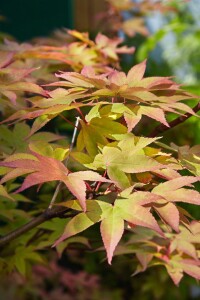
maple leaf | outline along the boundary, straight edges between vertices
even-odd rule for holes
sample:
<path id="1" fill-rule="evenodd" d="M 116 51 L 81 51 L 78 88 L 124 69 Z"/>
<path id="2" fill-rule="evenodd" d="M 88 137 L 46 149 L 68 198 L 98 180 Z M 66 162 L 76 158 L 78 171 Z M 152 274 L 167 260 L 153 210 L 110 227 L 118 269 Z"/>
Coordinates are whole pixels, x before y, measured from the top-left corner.
<path id="1" fill-rule="evenodd" d="M 125 173 L 142 173 L 142 172 L 158 170 L 164 168 L 165 166 L 158 162 L 153 158 L 146 155 L 144 150 L 147 145 L 156 140 L 154 139 L 142 138 L 142 137 L 137 140 L 137 138 L 130 134 L 125 137 L 121 134 L 122 140 L 118 142 L 117 147 L 111 146 L 107 146 L 103 147 L 101 154 L 96 155 L 93 162 L 85 165 L 90 168 L 95 170 L 101 168 L 106 169 L 109 177 L 119 188 L 125 188 L 131 185 Z"/>
<path id="2" fill-rule="evenodd" d="M 108 139 L 113 139 L 112 134 L 116 133 L 121 134 L 126 133 L 127 130 L 126 127 L 121 124 L 117 122 L 112 121 L 110 118 L 93 118 L 90 122 L 86 123 L 85 122 L 81 120 L 80 122 L 82 127 L 78 136 L 77 141 L 77 147 L 78 151 L 82 151 L 85 147 L 90 156 L 95 156 L 98 152 L 98 145 L 104 145 L 108 144 Z"/>
<path id="3" fill-rule="evenodd" d="M 41 132 L 34 135 L 33 134 L 32 129 L 28 125 L 23 122 L 21 123 L 17 123 L 11 130 L 8 126 L 2 125 L 0 125 L 0 140 L 1 144 L 0 147 L 0 151 L 2 155 L 7 154 L 12 154 L 13 152 L 17 153 L 18 152 L 24 152 L 28 150 L 28 143 L 31 142 L 41 141 L 46 143 L 58 140 L 62 138 L 61 136 L 48 132 Z"/>
<path id="4" fill-rule="evenodd" d="M 99 75 L 95 75 L 95 70 L 91 67 L 84 67 L 80 74 L 75 72 L 67 72 L 56 75 L 59 77 L 66 80 L 66 82 L 62 81 L 53 84 L 60 86 L 71 88 L 78 87 L 86 92 L 89 88 L 91 93 L 87 95 L 90 100 L 93 96 L 97 98 L 104 97 L 105 98 L 112 97 L 114 103 L 121 103 L 123 98 L 127 108 L 124 112 L 128 121 L 127 113 L 130 113 L 131 119 L 136 119 L 136 123 L 130 126 L 128 122 L 129 130 L 135 126 L 140 119 L 142 114 L 148 115 L 158 121 L 168 126 L 164 115 L 164 111 L 174 112 L 179 114 L 183 111 L 194 115 L 195 114 L 191 108 L 185 104 L 180 102 L 181 100 L 196 98 L 196 96 L 181 90 L 179 85 L 174 82 L 168 77 L 150 77 L 144 78 L 144 75 L 146 67 L 146 60 L 132 67 L 129 71 L 127 75 L 125 73 L 115 70 L 111 70 L 110 72 Z M 129 106 L 127 106 L 127 100 L 137 103 L 140 102 L 141 108 L 137 105 L 133 111 L 131 111 Z"/>
<path id="5" fill-rule="evenodd" d="M 178 151 L 178 155 L 181 162 L 186 168 L 190 170 L 190 172 L 197 176 L 200 176 L 200 146 L 198 145 L 196 145 L 190 148 L 188 145 L 180 147 L 177 147 L 177 146 L 173 144 L 173 145 Z"/>
<path id="6" fill-rule="evenodd" d="M 79 90 L 75 92 L 73 91 L 70 92 L 62 88 L 58 88 L 51 92 L 48 92 L 48 98 L 44 98 L 28 99 L 33 104 L 31 108 L 27 108 L 19 110 L 7 118 L 2 123 L 19 120 L 32 119 L 36 119 L 31 128 L 30 136 L 36 132 L 44 126 L 59 114 L 64 111 L 71 110 L 75 109 L 79 107 L 86 106 L 86 104 L 82 103 L 76 103 L 75 100 L 86 97 Z"/>
<path id="7" fill-rule="evenodd" d="M 118 53 L 125 53 L 132 54 L 135 50 L 134 46 L 129 48 L 125 46 L 119 47 L 117 46 L 122 43 L 123 39 L 119 38 L 108 38 L 106 35 L 99 33 L 96 35 L 94 43 L 93 41 L 89 39 L 89 37 L 88 33 L 81 33 L 75 30 L 68 30 L 68 33 L 73 36 L 80 40 L 85 44 L 86 44 L 92 48 L 93 50 L 97 52 L 99 58 L 99 54 L 104 54 L 102 55 L 106 58 L 110 58 L 114 60 L 119 60 Z M 82 64 L 85 65 L 89 65 L 87 64 Z"/>
<path id="8" fill-rule="evenodd" d="M 145 271 L 148 266 L 160 265 L 164 265 L 166 268 L 168 273 L 172 279 L 177 286 L 185 273 L 199 280 L 200 272 L 200 264 L 194 244 L 199 245 L 199 237 L 200 229 L 199 222 L 193 221 L 187 230 L 184 226 L 180 226 L 180 232 L 174 233 L 166 232 L 164 241 L 157 233 L 149 229 L 148 228 L 144 230 L 139 227 L 133 228 L 134 235 L 130 237 L 129 241 L 125 243 L 126 247 L 130 252 L 127 251 L 127 253 L 135 253 L 141 265 L 138 266 L 136 271 L 133 275 L 137 274 L 141 272 Z M 126 254 L 126 249 L 122 247 L 121 251 L 119 248 L 119 254 Z M 136 249 L 131 246 L 137 244 Z"/>
<path id="9" fill-rule="evenodd" d="M 29 74 L 35 70 L 36 69 L 31 68 L 27 69 L 19 68 L 18 69 L 11 66 L 5 67 L 3 66 L 7 64 L 10 63 L 13 57 L 9 52 L 6 59 L 1 62 L 2 67 L 0 67 L 0 93 L 6 97 L 10 100 L 12 104 L 16 105 L 16 99 L 17 97 L 16 92 L 29 92 L 42 95 L 47 97 L 47 93 L 43 88 L 36 84 L 31 82 L 26 81 L 26 76 L 27 78 Z"/>
<path id="10" fill-rule="evenodd" d="M 67 225 L 62 236 L 55 242 L 54 246 L 55 246 L 67 238 L 80 232 L 88 228 L 96 223 L 102 221 L 100 226 L 102 239 L 107 253 L 108 263 L 111 264 L 112 259 L 114 251 L 122 236 L 124 231 L 124 221 L 128 222 L 135 225 L 142 226 L 153 229 L 161 235 L 163 236 L 163 234 L 152 214 L 151 214 L 147 208 L 143 207 L 144 204 L 150 203 L 155 200 L 157 196 L 154 195 L 152 196 L 148 193 L 137 192 L 132 194 L 128 197 L 123 199 L 116 199 L 114 205 L 102 201 L 96 200 L 86 200 L 87 209 L 85 213 L 80 213 L 71 219 Z M 80 206 L 77 201 L 68 201 L 60 204 L 61 205 L 80 211 Z M 122 196 L 126 195 L 122 193 Z"/>
<path id="11" fill-rule="evenodd" d="M 181 188 L 184 186 L 187 186 L 194 182 L 199 181 L 199 177 L 189 176 L 182 176 L 177 178 L 169 180 L 156 186 L 152 191 L 152 193 L 154 193 L 158 195 L 161 195 L 166 201 L 171 202 L 185 202 L 193 204 L 200 205 L 200 193 L 197 191 L 190 189 Z"/>
<path id="12" fill-rule="evenodd" d="M 175 255 L 170 258 L 169 262 L 165 263 L 165 267 L 166 267 L 168 273 L 176 285 L 179 285 L 180 281 L 181 280 L 183 276 L 183 272 L 198 280 L 200 280 L 200 262 L 192 259 L 185 259 L 180 256 L 180 253 L 179 255 Z"/>
<path id="13" fill-rule="evenodd" d="M 190 256 L 196 260 L 198 260 L 197 256 L 197 252 L 195 248 L 195 244 L 199 244 L 200 242 L 200 223 L 197 221 L 192 221 L 188 226 L 188 228 L 181 226 L 179 234 L 168 234 L 169 238 L 171 239 L 170 246 L 170 253 L 172 253 L 177 250 L 186 254 Z"/>
<path id="14" fill-rule="evenodd" d="M 71 173 L 65 166 L 62 162 L 53 158 L 49 157 L 43 156 L 38 153 L 32 151 L 30 152 L 34 155 L 22 153 L 11 155 L 7 159 L 0 163 L 1 166 L 5 166 L 13 169 L 1 179 L 1 184 L 11 179 L 25 174 L 30 173 L 25 179 L 21 186 L 15 193 L 20 192 L 32 186 L 46 182 L 53 181 L 62 181 L 70 191 L 73 195 L 79 199 L 81 206 L 85 211 L 86 207 L 85 205 L 86 195 L 86 186 L 84 180 L 92 181 L 111 182 L 97 173 L 92 171 L 82 171 Z"/>
<path id="15" fill-rule="evenodd" d="M 190 184 L 199 180 L 199 178 L 191 176 L 179 176 L 179 177 L 169 180 L 163 183 L 158 184 L 155 188 L 152 189 L 151 193 L 161 196 L 161 199 L 156 202 L 153 206 L 155 210 L 163 221 L 167 224 L 177 232 L 179 232 L 179 225 L 180 219 L 182 222 L 183 217 L 174 203 L 177 202 L 184 202 L 193 204 L 200 205 L 200 194 L 198 191 L 190 189 L 182 188 L 184 186 L 190 185 Z"/>
<path id="16" fill-rule="evenodd" d="M 150 33 L 145 25 L 144 20 L 143 18 L 136 17 L 138 18 L 131 18 L 127 20 L 122 23 L 122 29 L 128 36 L 132 37 L 137 33 L 141 34 L 142 35 L 146 36 Z"/>
<path id="17" fill-rule="evenodd" d="M 129 48 L 125 46 L 117 48 L 120 43 L 122 43 L 123 39 L 119 38 L 111 39 L 104 35 L 100 33 L 99 32 L 95 39 L 95 42 L 97 46 L 97 50 L 98 49 L 106 56 L 104 57 L 109 57 L 112 59 L 117 60 L 119 59 L 117 54 L 120 53 L 132 54 L 135 50 L 135 48 L 133 47 Z"/>

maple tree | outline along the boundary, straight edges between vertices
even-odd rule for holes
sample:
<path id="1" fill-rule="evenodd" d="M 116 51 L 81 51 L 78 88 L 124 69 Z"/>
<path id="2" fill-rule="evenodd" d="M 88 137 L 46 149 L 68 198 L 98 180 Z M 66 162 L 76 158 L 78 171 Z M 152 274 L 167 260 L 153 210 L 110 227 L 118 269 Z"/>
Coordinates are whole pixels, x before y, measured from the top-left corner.
<path id="1" fill-rule="evenodd" d="M 160 141 L 167 130 L 180 124 L 192 116 L 198 117 L 200 108 L 199 97 L 185 90 L 170 77 L 145 77 L 147 60 L 134 65 L 126 74 L 120 68 L 119 54 L 134 54 L 134 47 L 119 46 L 122 40 L 118 38 L 109 38 L 99 32 L 93 42 L 87 33 L 82 33 L 75 30 L 64 30 L 57 33 L 52 39 L 42 38 L 35 43 L 19 44 L 13 41 L 6 41 L 0 47 L 0 85 L 2 121 L 0 127 L 0 170 L 1 178 L 0 185 L 1 207 L 0 215 L 3 221 L 0 240 L 1 253 L 0 268 L 2 272 L 11 272 L 16 269 L 24 276 L 33 262 L 44 263 L 42 250 L 52 246 L 60 256 L 72 244 L 81 244 L 87 248 L 94 244 L 84 234 L 85 230 L 100 222 L 100 232 L 97 237 L 99 245 L 94 245 L 93 250 L 102 251 L 102 244 L 106 251 L 108 263 L 114 263 L 115 256 L 124 255 L 134 255 L 137 261 L 135 273 L 144 272 L 147 268 L 158 265 L 164 266 L 175 284 L 178 285 L 184 273 L 200 280 L 200 221 L 195 220 L 183 204 L 200 205 L 200 195 L 196 186 L 200 175 L 200 147 L 196 145 L 191 147 L 165 143 Z M 148 117 L 154 127 L 145 136 L 141 126 L 144 117 Z M 141 7 L 143 14 L 150 8 L 146 0 Z M 169 120 L 169 112 L 177 115 L 173 121 Z M 53 124 L 53 133 L 45 130 Z M 27 204 L 28 209 L 21 209 L 21 203 Z M 63 128 L 61 135 L 54 127 Z M 120 1 L 110 1 L 114 5 L 120 5 Z M 136 25 L 137 32 L 144 33 L 145 28 L 138 30 Z M 134 3 L 126 1 L 127 8 Z M 68 131 L 72 137 L 65 137 Z M 192 109 L 190 102 L 195 105 Z"/>

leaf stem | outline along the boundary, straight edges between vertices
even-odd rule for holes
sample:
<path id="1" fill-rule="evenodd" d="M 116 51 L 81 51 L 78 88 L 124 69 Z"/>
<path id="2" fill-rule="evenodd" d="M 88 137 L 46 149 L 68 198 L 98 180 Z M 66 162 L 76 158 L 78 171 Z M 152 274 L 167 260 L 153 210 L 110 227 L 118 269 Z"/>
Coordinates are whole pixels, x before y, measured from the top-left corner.
<path id="1" fill-rule="evenodd" d="M 61 114 L 59 114 L 60 117 L 68 123 L 74 127 L 76 127 L 74 124 Z"/>
<path id="2" fill-rule="evenodd" d="M 76 109 L 79 113 L 85 123 L 87 123 L 87 122 L 84 115 L 83 114 L 80 108 L 78 106 Z"/>

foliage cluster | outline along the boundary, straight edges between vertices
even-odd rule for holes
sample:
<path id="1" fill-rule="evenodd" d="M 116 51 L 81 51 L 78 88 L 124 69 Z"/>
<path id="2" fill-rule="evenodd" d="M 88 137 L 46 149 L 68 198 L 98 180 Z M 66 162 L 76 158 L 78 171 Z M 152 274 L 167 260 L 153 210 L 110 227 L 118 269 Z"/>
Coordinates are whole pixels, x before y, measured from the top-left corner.
<path id="1" fill-rule="evenodd" d="M 99 32 L 93 42 L 87 33 L 81 33 L 75 30 L 63 30 L 56 33 L 54 37 L 37 39 L 31 43 L 20 44 L 7 40 L 0 47 L 0 87 L 1 101 L 0 105 L 2 120 L 0 127 L 0 173 L 2 177 L 0 183 L 1 253 L 0 266 L 1 272 L 6 274 L 15 270 L 24 275 L 28 274 L 34 263 L 46 263 L 44 251 L 53 245 L 60 257 L 72 247 L 83 250 L 101 252 L 105 248 L 109 265 L 113 258 L 123 255 L 133 261 L 134 275 L 145 271 L 150 267 L 159 265 L 164 267 L 177 286 L 185 273 L 200 280 L 200 222 L 194 219 L 185 203 L 192 205 L 200 205 L 200 195 L 198 191 L 198 184 L 200 173 L 200 146 L 167 144 L 160 140 L 167 130 L 178 125 L 192 116 L 198 118 L 199 102 L 197 96 L 185 90 L 170 77 L 158 76 L 145 77 L 146 60 L 135 65 L 126 73 L 120 69 L 119 54 L 132 54 L 135 47 L 120 46 L 121 38 L 110 38 Z M 127 7 L 135 5 L 130 1 L 112 1 L 112 7 L 123 4 Z M 144 13 L 151 8 L 150 1 L 145 1 L 140 7 Z M 136 32 L 144 33 L 145 29 L 143 25 L 134 27 Z M 96 223 L 100 223 L 100 235 L 96 229 Z M 173 120 L 169 119 L 171 113 L 177 117 Z M 142 120 L 147 120 L 148 128 Z M 162 11 L 163 6 L 157 4 Z"/>

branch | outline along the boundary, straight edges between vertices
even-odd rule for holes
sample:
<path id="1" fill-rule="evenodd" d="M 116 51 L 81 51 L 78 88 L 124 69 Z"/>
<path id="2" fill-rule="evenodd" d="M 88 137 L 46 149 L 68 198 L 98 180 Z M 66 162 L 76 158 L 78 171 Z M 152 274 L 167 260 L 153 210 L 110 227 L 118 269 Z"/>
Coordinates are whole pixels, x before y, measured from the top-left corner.
<path id="1" fill-rule="evenodd" d="M 57 206 L 50 209 L 45 210 L 42 214 L 35 218 L 30 221 L 24 225 L 17 229 L 0 238 L 0 247 L 4 246 L 18 237 L 34 228 L 48 220 L 58 217 L 63 217 L 69 210 L 69 209 L 59 206 Z"/>
<path id="2" fill-rule="evenodd" d="M 181 116 L 170 122 L 169 121 L 169 126 L 171 127 L 168 127 L 163 124 L 162 124 L 158 126 L 150 133 L 149 137 L 155 137 L 164 132 L 182 123 L 192 116 L 193 116 L 192 114 L 188 113 L 184 114 L 186 115 Z M 200 101 L 193 109 L 193 110 L 195 113 L 199 111 L 200 109 Z"/>

